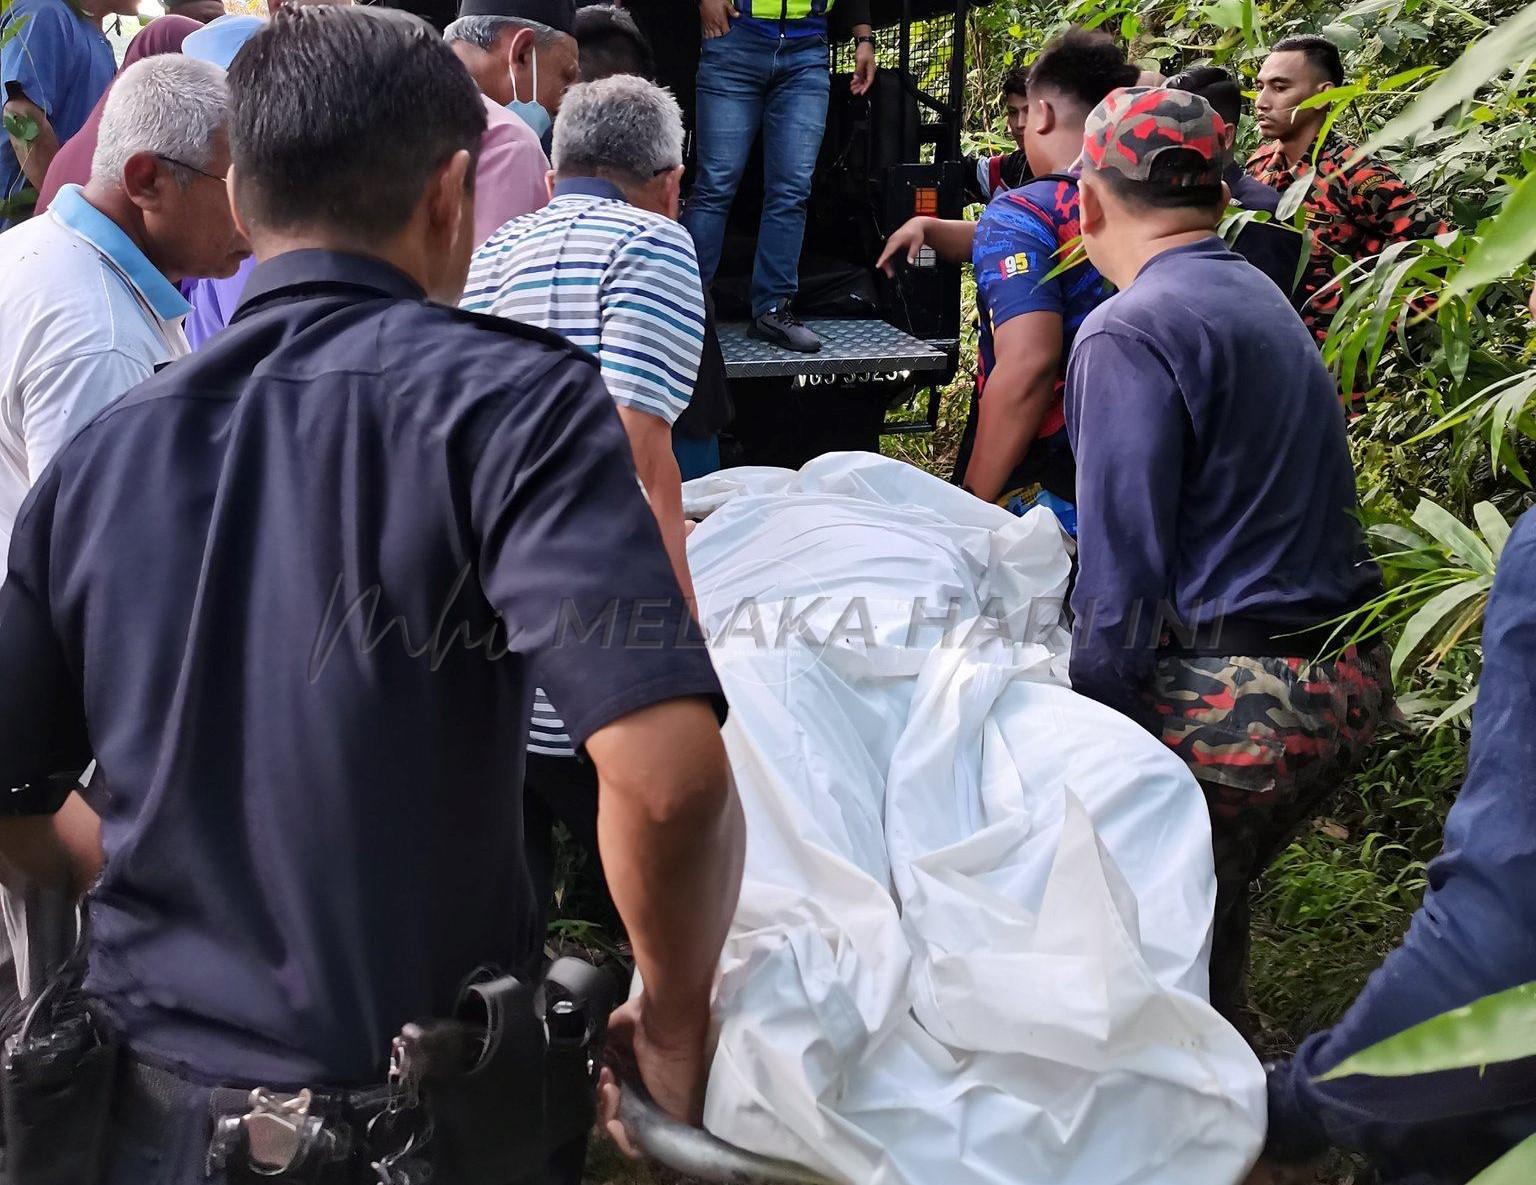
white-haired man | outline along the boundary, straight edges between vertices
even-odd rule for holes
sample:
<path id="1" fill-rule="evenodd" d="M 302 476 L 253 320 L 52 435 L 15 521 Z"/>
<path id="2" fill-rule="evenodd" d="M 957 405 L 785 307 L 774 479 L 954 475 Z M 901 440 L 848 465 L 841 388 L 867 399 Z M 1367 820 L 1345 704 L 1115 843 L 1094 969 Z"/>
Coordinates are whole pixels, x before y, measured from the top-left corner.
<path id="1" fill-rule="evenodd" d="M 0 451 L 0 546 L 7 546 L 14 517 L 27 491 L 59 447 L 98 411 L 167 361 L 188 352 L 180 323 L 188 308 L 175 286 L 185 278 L 230 275 L 250 250 L 234 223 L 224 179 L 229 167 L 227 128 L 229 96 L 222 69 L 178 55 L 163 55 L 139 61 L 120 75 L 105 105 L 88 185 L 64 187 L 47 213 L 0 235 Z"/>
<path id="2" fill-rule="evenodd" d="M 133 64 L 115 82 L 103 113 L 89 183 L 62 187 L 46 213 L 0 234 L 0 553 L 8 552 L 13 523 L 28 491 L 60 448 L 99 411 L 151 374 L 157 366 L 188 352 L 181 322 L 189 308 L 175 285 L 183 278 L 230 275 L 250 250 L 234 224 L 224 180 L 230 162 L 226 129 L 230 97 L 222 69 L 178 55 L 160 55 Z M 51 949 L 36 924 L 27 935 L 13 900 L 6 902 L 21 989 L 36 990 L 49 969 L 27 954 Z M 67 817 L 93 830 L 95 820 L 75 801 Z"/>
<path id="3" fill-rule="evenodd" d="M 683 130 L 680 110 L 668 91 L 636 76 L 620 75 L 570 88 L 555 124 L 551 201 L 543 210 L 508 223 L 475 252 L 461 307 L 550 329 L 597 356 L 681 589 L 693 598 L 687 566 L 679 468 L 672 449 L 672 426 L 689 402 L 697 379 L 704 333 L 703 294 L 693 241 L 676 220 L 683 163 Z M 595 838 L 595 784 L 587 767 L 577 762 L 556 709 L 540 692 L 536 698 L 529 745 L 528 783 L 580 837 Z"/>

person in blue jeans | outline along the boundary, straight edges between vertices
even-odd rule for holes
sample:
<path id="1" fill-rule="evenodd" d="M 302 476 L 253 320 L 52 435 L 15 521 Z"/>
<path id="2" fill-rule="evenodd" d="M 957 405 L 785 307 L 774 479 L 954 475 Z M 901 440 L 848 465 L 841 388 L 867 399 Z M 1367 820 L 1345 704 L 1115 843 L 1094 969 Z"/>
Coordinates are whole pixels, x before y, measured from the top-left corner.
<path id="1" fill-rule="evenodd" d="M 682 221 L 694 239 L 701 273 L 707 287 L 718 269 L 729 210 L 760 128 L 764 151 L 764 203 L 750 295 L 754 336 L 800 352 L 816 352 L 822 343 L 794 314 L 791 303 L 798 289 L 798 267 L 812 176 L 825 127 L 830 91 L 828 12 L 838 0 L 699 0 L 704 41 L 698 74 L 696 131 L 697 175 Z M 841 0 L 857 42 L 852 92 L 861 96 L 873 85 L 876 63 L 868 0 Z"/>

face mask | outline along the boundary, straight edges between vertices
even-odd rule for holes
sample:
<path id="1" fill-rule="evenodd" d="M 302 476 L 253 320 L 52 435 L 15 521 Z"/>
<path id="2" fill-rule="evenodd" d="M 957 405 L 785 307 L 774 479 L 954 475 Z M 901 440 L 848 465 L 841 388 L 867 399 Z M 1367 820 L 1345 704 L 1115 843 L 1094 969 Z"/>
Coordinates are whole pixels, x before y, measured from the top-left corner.
<path id="1" fill-rule="evenodd" d="M 552 126 L 552 117 L 542 104 L 537 101 L 538 61 L 536 48 L 533 52 L 533 96 L 527 101 L 519 99 L 517 91 L 517 80 L 515 72 L 509 71 L 513 92 L 513 100 L 506 105 L 507 109 L 519 117 L 542 139 Z"/>

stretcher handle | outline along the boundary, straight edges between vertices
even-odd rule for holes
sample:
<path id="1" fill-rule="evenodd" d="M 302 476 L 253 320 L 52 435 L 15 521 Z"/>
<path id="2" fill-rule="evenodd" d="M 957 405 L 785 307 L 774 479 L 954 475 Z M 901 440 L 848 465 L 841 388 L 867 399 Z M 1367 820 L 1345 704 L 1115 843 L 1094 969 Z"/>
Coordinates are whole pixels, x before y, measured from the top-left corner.
<path id="1" fill-rule="evenodd" d="M 640 1084 L 626 1077 L 620 1090 L 619 1119 L 634 1143 L 647 1157 L 685 1176 L 714 1185 L 836 1185 L 831 1180 L 797 1165 L 752 1153 L 721 1140 L 704 1130 L 682 1123 L 658 1108 Z"/>

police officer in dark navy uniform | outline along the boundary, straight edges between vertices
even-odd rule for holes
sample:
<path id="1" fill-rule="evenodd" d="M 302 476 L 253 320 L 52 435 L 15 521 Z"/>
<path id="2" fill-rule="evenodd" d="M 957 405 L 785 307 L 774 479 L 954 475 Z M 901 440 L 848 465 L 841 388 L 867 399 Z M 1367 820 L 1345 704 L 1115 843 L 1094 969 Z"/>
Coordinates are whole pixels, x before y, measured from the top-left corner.
<path id="1" fill-rule="evenodd" d="M 602 861 L 646 988 L 613 1022 L 655 1101 L 686 1121 L 701 1115 L 711 979 L 741 878 L 742 824 L 719 737 L 722 693 L 674 579 L 611 403 L 591 358 L 551 334 L 456 310 L 472 247 L 472 178 L 484 107 L 462 65 L 421 21 L 388 9 L 285 7 L 233 63 L 232 194 L 259 261 L 231 325 L 196 354 L 161 371 L 83 429 L 39 481 L 19 518 L 0 604 L 0 784 L 10 789 L 0 829 L 2 863 L 64 878 L 93 862 L 77 819 L 54 817 L 73 778 L 93 757 L 104 871 L 86 897 L 91 938 L 85 988 L 93 1020 L 120 1045 L 103 1139 L 107 1185 L 424 1180 L 390 1173 L 418 1153 L 429 1163 L 454 1114 L 419 1123 L 416 1083 L 389 1057 L 402 1029 L 454 1015 L 480 967 L 531 978 L 542 948 L 523 850 L 521 788 L 532 687 L 542 684 L 599 771 Z M 484 1130 L 520 1123 L 516 1076 Z M 482 1185 L 438 1171 L 436 1185 Z"/>

